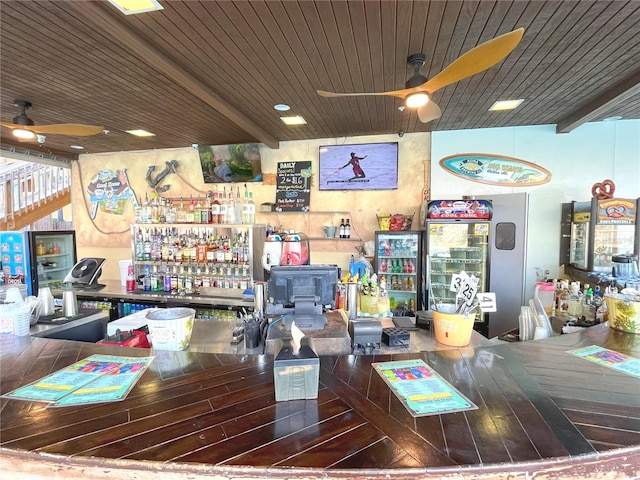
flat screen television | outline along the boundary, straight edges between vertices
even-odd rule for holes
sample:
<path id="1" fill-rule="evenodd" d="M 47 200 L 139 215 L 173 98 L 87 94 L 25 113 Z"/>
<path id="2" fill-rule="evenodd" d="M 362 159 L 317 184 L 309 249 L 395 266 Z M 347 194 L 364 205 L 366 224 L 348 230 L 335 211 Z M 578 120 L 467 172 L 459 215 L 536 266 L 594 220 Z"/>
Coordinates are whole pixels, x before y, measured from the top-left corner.
<path id="1" fill-rule="evenodd" d="M 393 141 L 388 143 L 369 143 L 361 144 L 321 146 L 319 150 L 319 190 L 393 190 L 398 188 L 398 143 Z"/>
<path id="2" fill-rule="evenodd" d="M 261 182 L 262 178 L 260 148 L 260 143 L 248 143 L 244 144 L 214 145 L 205 146 L 199 145 L 198 150 L 203 175 L 204 183 L 232 183 Z"/>

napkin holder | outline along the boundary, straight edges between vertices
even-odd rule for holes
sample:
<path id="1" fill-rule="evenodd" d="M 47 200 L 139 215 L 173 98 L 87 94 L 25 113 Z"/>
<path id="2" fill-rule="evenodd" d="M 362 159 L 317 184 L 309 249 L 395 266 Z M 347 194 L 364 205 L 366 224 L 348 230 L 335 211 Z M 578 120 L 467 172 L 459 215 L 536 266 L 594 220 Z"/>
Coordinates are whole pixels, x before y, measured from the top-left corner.
<path id="1" fill-rule="evenodd" d="M 274 375 L 275 393 L 276 401 L 283 401 L 303 399 L 314 399 L 318 397 L 319 375 L 319 369 L 320 367 L 318 355 L 307 345 L 302 345 L 299 349 L 298 353 L 294 355 L 294 349 L 290 344 L 286 344 L 280 350 L 275 359 L 274 364 Z"/>

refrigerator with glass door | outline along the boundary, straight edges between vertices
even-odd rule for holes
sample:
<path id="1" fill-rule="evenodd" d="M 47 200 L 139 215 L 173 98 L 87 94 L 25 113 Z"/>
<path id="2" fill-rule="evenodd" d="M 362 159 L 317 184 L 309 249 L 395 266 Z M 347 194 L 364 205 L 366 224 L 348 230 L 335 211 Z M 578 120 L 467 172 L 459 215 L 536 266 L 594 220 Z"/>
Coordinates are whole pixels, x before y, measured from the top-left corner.
<path id="1" fill-rule="evenodd" d="M 489 285 L 489 238 L 492 207 L 490 202 L 483 200 L 437 200 L 428 203 L 425 239 L 425 260 L 426 264 L 428 308 L 432 310 L 439 305 L 456 303 L 456 276 L 464 273 L 477 279 L 477 293 L 487 292 Z M 486 318 L 480 313 L 476 313 L 476 329 L 481 330 Z"/>
<path id="2" fill-rule="evenodd" d="M 390 309 L 395 316 L 413 316 L 417 310 L 421 309 L 423 304 L 422 253 L 422 246 L 423 242 L 422 231 L 385 231 L 375 231 L 375 245 L 376 249 L 374 263 L 377 276 L 380 283 L 384 281 L 389 298 Z"/>

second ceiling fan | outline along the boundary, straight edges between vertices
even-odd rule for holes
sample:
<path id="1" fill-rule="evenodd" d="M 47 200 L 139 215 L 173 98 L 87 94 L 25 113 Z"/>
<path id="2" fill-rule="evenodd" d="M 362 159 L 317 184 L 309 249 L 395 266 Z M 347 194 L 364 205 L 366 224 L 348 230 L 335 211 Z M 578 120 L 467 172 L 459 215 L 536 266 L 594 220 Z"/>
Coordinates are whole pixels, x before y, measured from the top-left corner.
<path id="1" fill-rule="evenodd" d="M 30 101 L 24 100 L 15 100 L 13 105 L 20 108 L 21 112 L 18 116 L 14 117 L 12 122 L 0 122 L 2 126 L 12 129 L 14 136 L 23 141 L 28 141 L 36 137 L 37 134 L 54 134 L 72 136 L 92 136 L 103 132 L 104 127 L 91 125 L 77 124 L 63 124 L 35 125 L 32 119 L 27 116 L 26 111 L 33 106 Z"/>
<path id="2" fill-rule="evenodd" d="M 408 65 L 414 68 L 415 73 L 406 83 L 404 89 L 382 92 L 354 93 L 338 93 L 319 90 L 317 92 L 320 96 L 327 97 L 360 96 L 372 95 L 383 96 L 393 96 L 403 99 L 407 108 L 417 108 L 418 117 L 423 124 L 441 117 L 441 109 L 430 97 L 437 90 L 486 70 L 501 61 L 517 47 L 524 33 L 524 29 L 520 28 L 488 41 L 477 46 L 462 55 L 431 79 L 428 79 L 418 72 L 425 62 L 425 57 L 423 53 L 413 54 L 407 58 Z"/>

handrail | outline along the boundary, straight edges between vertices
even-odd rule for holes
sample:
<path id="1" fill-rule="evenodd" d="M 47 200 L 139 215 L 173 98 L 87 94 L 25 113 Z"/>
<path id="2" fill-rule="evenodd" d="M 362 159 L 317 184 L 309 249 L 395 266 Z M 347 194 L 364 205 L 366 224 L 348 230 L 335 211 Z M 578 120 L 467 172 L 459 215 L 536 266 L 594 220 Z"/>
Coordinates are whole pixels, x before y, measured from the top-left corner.
<path id="1" fill-rule="evenodd" d="M 0 224 L 10 230 L 17 229 L 16 221 L 22 216 L 41 208 L 49 202 L 59 204 L 63 197 L 70 197 L 71 171 L 70 167 L 65 167 L 32 163 L 18 165 L 12 169 L 0 172 Z"/>

